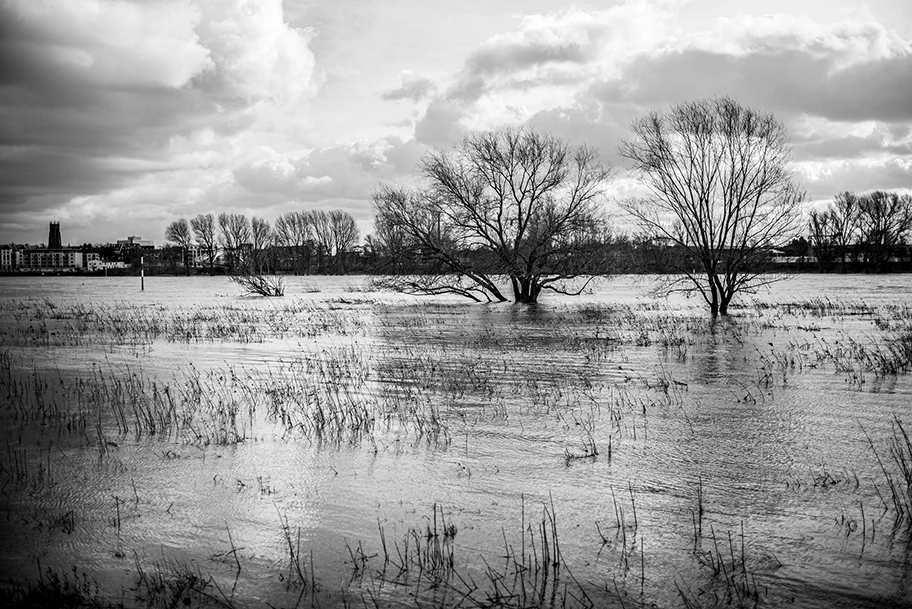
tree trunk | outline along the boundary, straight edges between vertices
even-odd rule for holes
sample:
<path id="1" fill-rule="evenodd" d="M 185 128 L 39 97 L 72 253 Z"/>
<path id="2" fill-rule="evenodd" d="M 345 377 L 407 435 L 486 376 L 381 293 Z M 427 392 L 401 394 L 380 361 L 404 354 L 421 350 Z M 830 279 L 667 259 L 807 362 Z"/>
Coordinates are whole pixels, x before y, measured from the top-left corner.
<path id="1" fill-rule="evenodd" d="M 711 274 L 709 277 L 709 285 L 711 297 L 708 302 L 710 306 L 710 313 L 713 318 L 718 317 L 720 311 L 719 298 L 719 294 L 715 283 L 715 279 Z"/>
<path id="2" fill-rule="evenodd" d="M 511 281 L 514 293 L 514 301 L 518 303 L 536 303 L 541 290 L 541 286 L 536 278 L 520 277 L 515 277 L 511 276 Z"/>
<path id="3" fill-rule="evenodd" d="M 728 312 L 728 307 L 733 295 L 732 293 L 727 295 L 723 294 L 720 300 L 719 309 L 719 315 L 723 316 L 727 316 Z"/>

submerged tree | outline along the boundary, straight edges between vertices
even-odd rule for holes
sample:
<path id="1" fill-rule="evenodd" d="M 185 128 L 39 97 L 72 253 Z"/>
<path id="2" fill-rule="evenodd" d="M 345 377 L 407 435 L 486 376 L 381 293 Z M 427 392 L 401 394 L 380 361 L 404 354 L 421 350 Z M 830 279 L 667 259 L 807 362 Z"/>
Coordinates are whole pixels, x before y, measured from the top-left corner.
<path id="1" fill-rule="evenodd" d="M 455 293 L 476 300 L 507 301 L 496 282 L 498 274 L 509 278 L 515 302 L 535 303 L 543 289 L 566 293 L 559 281 L 603 270 L 595 263 L 605 222 L 599 203 L 612 169 L 598 160 L 597 152 L 530 129 L 504 128 L 470 135 L 452 149 L 428 154 L 418 167 L 424 186 L 412 191 L 386 186 L 372 194 L 376 214 L 375 249 L 391 251 L 391 261 L 407 259 L 424 262 L 424 272 L 420 277 L 387 275 L 386 283 L 399 290 L 417 293 Z"/>
<path id="2" fill-rule="evenodd" d="M 707 303 L 713 316 L 725 315 L 735 293 L 751 292 L 775 279 L 762 274 L 764 261 L 770 249 L 789 240 L 800 224 L 802 195 L 787 168 L 790 154 L 784 126 L 772 115 L 747 108 L 727 97 L 678 104 L 664 114 L 653 112 L 632 123 L 633 138 L 623 142 L 619 151 L 651 192 L 651 197 L 626 201 L 624 207 L 647 234 L 684 249 L 688 263 L 677 265 L 678 272 L 668 289 L 698 292 Z"/>

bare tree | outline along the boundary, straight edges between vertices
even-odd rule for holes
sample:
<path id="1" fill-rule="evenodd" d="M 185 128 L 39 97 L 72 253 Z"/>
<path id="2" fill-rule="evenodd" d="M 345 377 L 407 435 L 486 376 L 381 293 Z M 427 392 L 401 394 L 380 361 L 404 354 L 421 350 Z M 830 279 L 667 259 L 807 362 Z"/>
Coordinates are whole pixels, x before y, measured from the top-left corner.
<path id="1" fill-rule="evenodd" d="M 293 272 L 297 275 L 306 273 L 310 263 L 310 243 L 313 238 L 311 220 L 311 212 L 307 211 L 289 212 L 276 219 L 274 230 L 277 243 L 291 255 Z"/>
<path id="2" fill-rule="evenodd" d="M 267 220 L 254 216 L 251 221 L 251 243 L 252 247 L 250 265 L 250 270 L 255 274 L 261 274 L 266 260 L 266 250 L 272 246 L 273 240 L 273 234 L 271 226 Z"/>
<path id="3" fill-rule="evenodd" d="M 800 224 L 801 212 L 799 204 L 803 197 L 787 169 L 790 155 L 785 128 L 774 116 L 747 108 L 730 98 L 725 97 L 678 104 L 664 114 L 653 112 L 631 123 L 634 137 L 621 143 L 620 154 L 631 162 L 633 170 L 651 192 L 648 198 L 625 201 L 624 207 L 646 233 L 681 247 L 698 268 L 682 263 L 668 290 L 696 291 L 705 299 L 713 316 L 727 314 L 729 304 L 736 293 L 751 292 L 776 278 L 762 274 L 762 262 L 771 248 L 788 241 Z"/>
<path id="4" fill-rule="evenodd" d="M 853 193 L 844 191 L 836 196 L 833 205 L 829 210 L 834 244 L 841 263 L 840 268 L 842 274 L 846 272 L 847 259 L 851 250 L 856 243 L 859 235 L 859 227 L 860 213 L 858 197 Z"/>
<path id="5" fill-rule="evenodd" d="M 863 257 L 865 272 L 885 272 L 890 257 L 912 229 L 912 197 L 892 192 L 876 191 L 858 197 L 859 247 Z"/>
<path id="6" fill-rule="evenodd" d="M 197 245 L 206 253 L 208 261 L 209 274 L 212 275 L 216 253 L 217 243 L 216 231 L 214 218 L 212 214 L 200 214 L 190 220 L 191 225 Z"/>
<path id="7" fill-rule="evenodd" d="M 400 275 L 404 272 L 413 270 L 417 267 L 409 258 L 413 250 L 410 246 L 411 238 L 408 231 L 395 222 L 395 214 L 387 213 L 386 205 L 398 206 L 404 203 L 393 200 L 384 203 L 383 209 L 380 208 L 379 201 L 387 199 L 394 199 L 399 196 L 404 197 L 408 196 L 404 191 L 388 187 L 382 187 L 372 194 L 375 206 L 374 233 L 365 237 L 365 245 L 378 268 L 383 269 L 394 275 Z"/>
<path id="8" fill-rule="evenodd" d="M 371 195 L 377 216 L 375 237 L 395 235 L 404 255 L 426 260 L 429 267 L 424 277 L 390 281 L 400 289 L 421 293 L 456 293 L 476 300 L 507 301 L 496 282 L 497 275 L 508 276 L 515 302 L 536 302 L 543 289 L 566 293 L 559 281 L 603 270 L 594 264 L 596 248 L 589 247 L 603 230 L 604 218 L 599 203 L 612 169 L 599 161 L 596 151 L 583 146 L 573 146 L 549 135 L 525 128 L 506 128 L 469 135 L 455 148 L 426 155 L 419 168 L 426 186 L 412 192 L 385 186 Z"/>
<path id="9" fill-rule="evenodd" d="M 184 217 L 174 221 L 167 226 L 165 233 L 166 240 L 176 244 L 181 250 L 183 264 L 188 275 L 190 274 L 188 259 L 189 250 L 193 240 L 189 223 Z"/>
<path id="10" fill-rule="evenodd" d="M 328 213 L 329 219 L 330 231 L 332 235 L 333 254 L 340 273 L 344 274 L 348 271 L 345 262 L 346 256 L 354 249 L 358 242 L 360 234 L 356 222 L 350 213 L 342 210 L 333 210 Z"/>
<path id="11" fill-rule="evenodd" d="M 820 270 L 827 273 L 830 269 L 836 245 L 834 226 L 834 213 L 830 210 L 819 211 L 814 210 L 810 213 L 808 224 L 811 246 L 817 259 Z"/>
<path id="12" fill-rule="evenodd" d="M 334 243 L 332 226 L 329 214 L 324 210 L 312 211 L 310 217 L 317 257 L 317 273 L 326 273 L 332 262 L 334 251 Z"/>
<path id="13" fill-rule="evenodd" d="M 230 273 L 236 272 L 238 268 L 243 268 L 246 263 L 246 250 L 251 246 L 251 224 L 245 215 L 241 214 L 220 213 L 218 217 L 219 229 L 219 242 L 227 258 Z"/>

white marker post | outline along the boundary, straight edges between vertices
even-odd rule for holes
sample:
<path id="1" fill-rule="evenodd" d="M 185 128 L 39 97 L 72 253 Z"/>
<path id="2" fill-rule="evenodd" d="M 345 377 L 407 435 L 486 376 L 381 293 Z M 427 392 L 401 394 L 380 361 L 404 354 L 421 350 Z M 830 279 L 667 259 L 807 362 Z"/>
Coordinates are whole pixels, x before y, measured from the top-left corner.
<path id="1" fill-rule="evenodd" d="M 145 257 L 141 256 L 141 291 L 144 291 L 144 258 Z"/>

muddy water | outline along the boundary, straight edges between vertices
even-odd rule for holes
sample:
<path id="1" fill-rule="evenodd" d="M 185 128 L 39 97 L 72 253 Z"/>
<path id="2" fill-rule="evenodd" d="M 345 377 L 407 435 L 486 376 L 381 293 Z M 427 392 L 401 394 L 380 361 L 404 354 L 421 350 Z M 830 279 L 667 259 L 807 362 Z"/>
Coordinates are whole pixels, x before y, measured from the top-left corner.
<path id="1" fill-rule="evenodd" d="M 600 284 L 579 298 L 550 297 L 538 306 L 472 305 L 448 298 L 418 299 L 366 291 L 364 278 L 290 278 L 286 297 L 278 301 L 244 298 L 223 278 L 149 278 L 142 293 L 132 278 L 2 278 L 3 450 L 0 456 L 0 570 L 6 578 L 36 578 L 39 568 L 86 573 L 106 597 L 146 607 L 150 594 L 136 580 L 155 572 L 167 577 L 190 569 L 211 583 L 207 592 L 234 606 L 365 603 L 382 606 L 515 605 L 516 581 L 546 589 L 530 606 L 739 606 L 872 607 L 912 604 L 907 523 L 898 520 L 878 454 L 890 474 L 894 423 L 909 418 L 912 376 L 878 369 L 859 353 L 881 353 L 909 323 L 912 289 L 907 277 L 800 276 L 742 302 L 731 318 L 712 323 L 696 300 L 652 298 L 649 279 L 621 278 Z M 558 534 L 561 569 L 534 571 Z M 516 562 L 531 566 L 517 577 Z"/>

